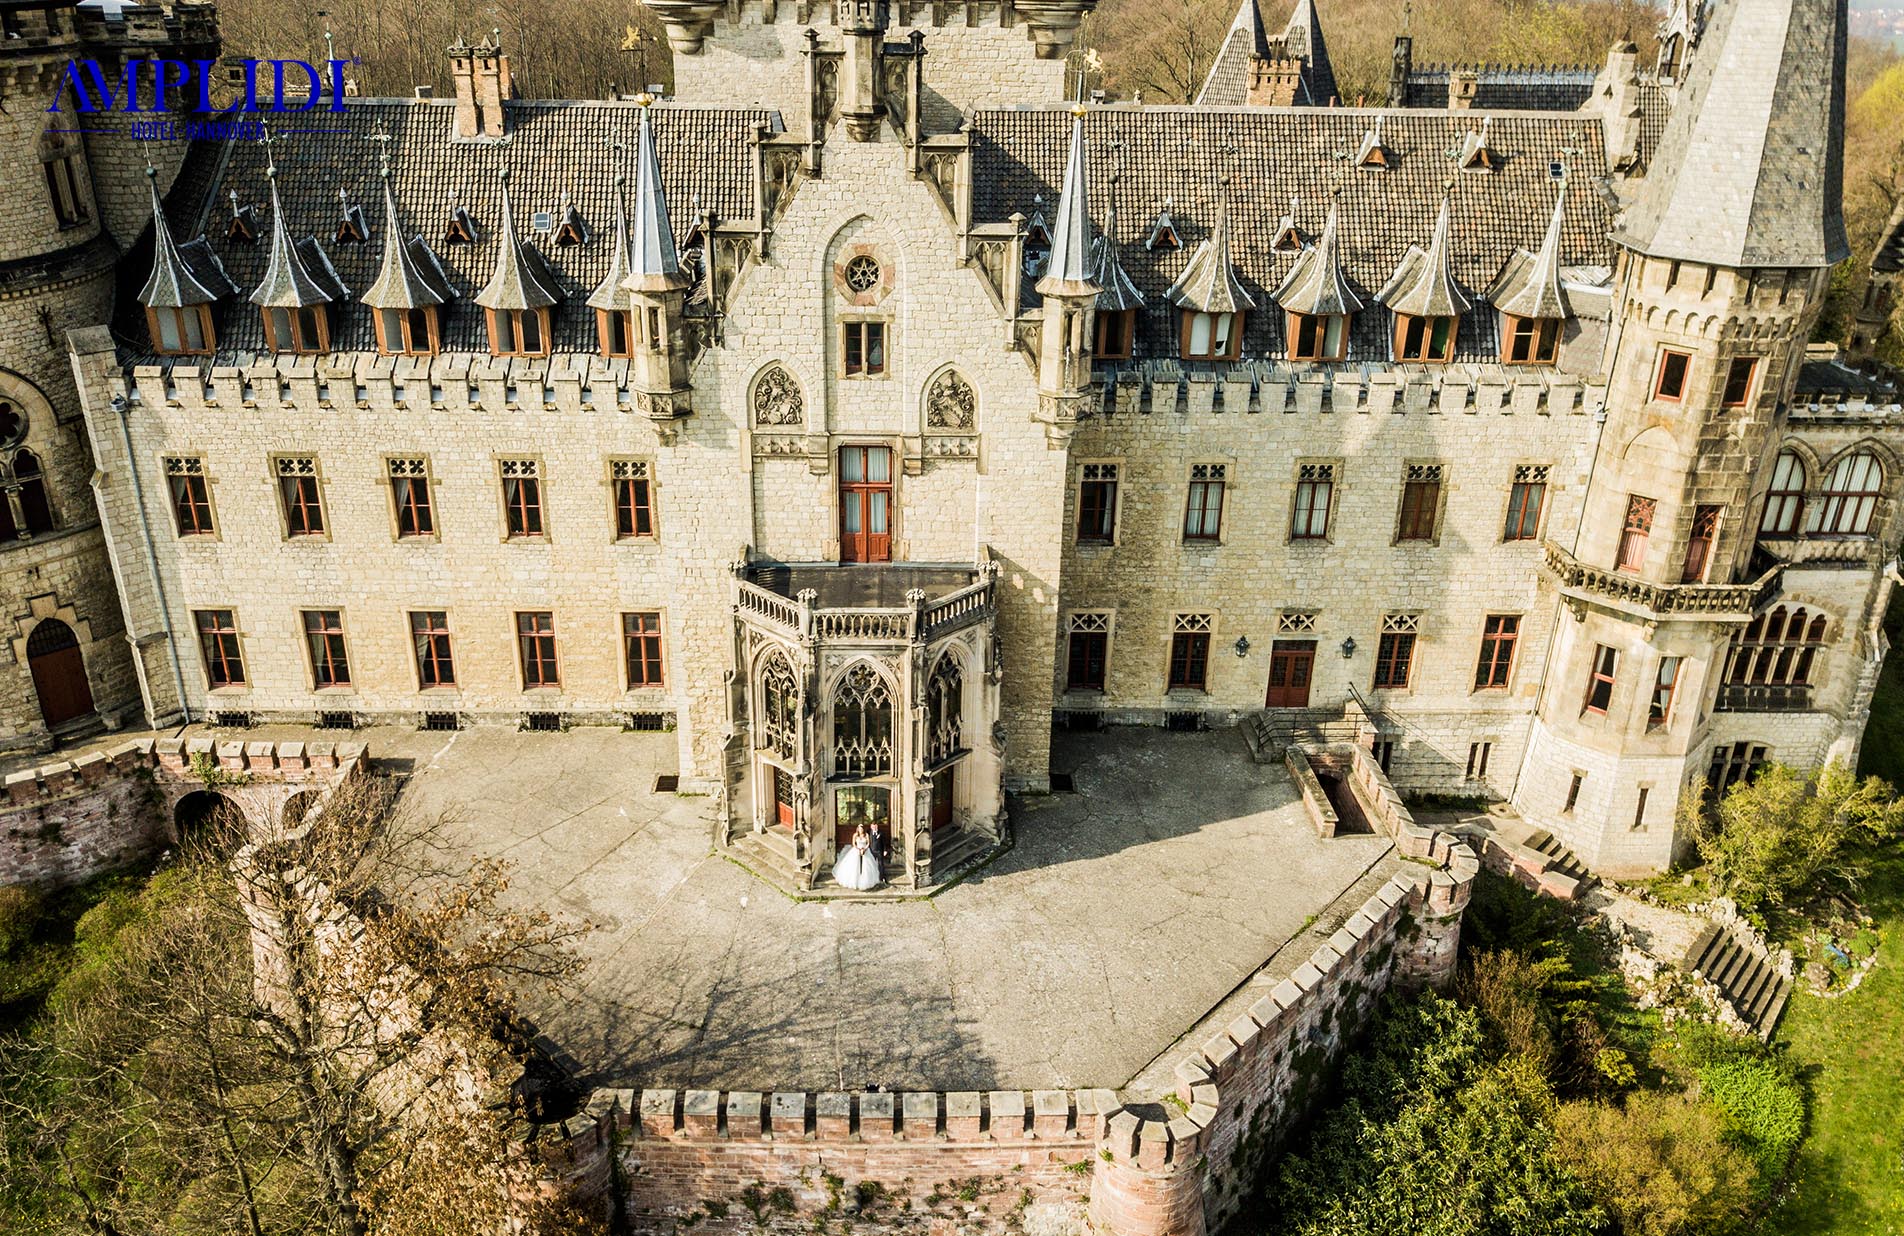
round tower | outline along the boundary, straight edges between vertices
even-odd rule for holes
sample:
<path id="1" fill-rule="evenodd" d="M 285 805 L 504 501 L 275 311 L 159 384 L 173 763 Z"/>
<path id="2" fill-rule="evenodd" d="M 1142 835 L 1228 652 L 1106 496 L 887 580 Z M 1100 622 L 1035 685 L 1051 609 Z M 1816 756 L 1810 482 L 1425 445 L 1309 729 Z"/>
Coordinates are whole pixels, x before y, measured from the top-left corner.
<path id="1" fill-rule="evenodd" d="M 1709 751 L 1732 731 L 1722 692 L 1732 642 L 1795 586 L 1781 554 L 1761 537 L 1795 385 L 1833 264 L 1847 253 L 1839 200 L 1844 51 L 1843 0 L 1735 0 L 1687 51 L 1691 58 L 1678 102 L 1652 167 L 1619 220 L 1606 404 L 1577 532 L 1548 545 L 1548 576 L 1568 617 L 1559 622 L 1514 799 L 1525 816 L 1551 830 L 1595 870 L 1614 876 L 1663 871 L 1686 839 L 1677 834 L 1677 803 L 1685 786 L 1707 770 Z M 1747 148 L 1756 153 L 1714 170 L 1711 150 Z M 1831 631 L 1856 643 L 1856 616 Z M 1816 752 L 1779 753 L 1805 764 Z"/>
<path id="2" fill-rule="evenodd" d="M 65 344 L 67 330 L 103 322 L 110 316 L 117 247 L 103 228 L 81 121 L 70 109 L 54 115 L 45 111 L 73 59 L 84 55 L 75 0 L 10 1 L 0 8 L 0 164 L 12 173 L 0 179 L 0 606 L 0 750 L 51 747 L 59 738 L 117 724 L 138 705 L 121 613 L 89 483 L 93 466 Z"/>

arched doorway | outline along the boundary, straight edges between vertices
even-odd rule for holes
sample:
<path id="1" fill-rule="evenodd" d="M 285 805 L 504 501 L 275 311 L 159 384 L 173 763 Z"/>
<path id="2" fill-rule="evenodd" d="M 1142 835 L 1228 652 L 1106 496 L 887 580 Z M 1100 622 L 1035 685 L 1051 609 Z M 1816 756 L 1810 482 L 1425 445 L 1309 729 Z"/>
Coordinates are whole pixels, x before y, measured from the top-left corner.
<path id="1" fill-rule="evenodd" d="M 173 814 L 174 836 L 180 844 L 217 842 L 222 838 L 234 836 L 242 820 L 235 805 L 225 796 L 209 790 L 198 790 L 185 794 L 175 805 Z"/>
<path id="2" fill-rule="evenodd" d="M 65 723 L 94 714 L 95 708 L 78 639 L 72 628 L 58 619 L 48 618 L 37 625 L 28 637 L 26 648 L 27 658 L 43 718 L 49 729 L 56 729 Z"/>

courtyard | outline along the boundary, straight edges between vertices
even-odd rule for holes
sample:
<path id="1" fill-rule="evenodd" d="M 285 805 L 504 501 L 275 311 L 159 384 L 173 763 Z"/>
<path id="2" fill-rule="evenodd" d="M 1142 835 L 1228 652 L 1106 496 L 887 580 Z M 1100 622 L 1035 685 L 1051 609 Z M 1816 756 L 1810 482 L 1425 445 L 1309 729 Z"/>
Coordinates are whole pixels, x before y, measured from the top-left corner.
<path id="1" fill-rule="evenodd" d="M 930 899 L 876 903 L 795 902 L 710 847 L 709 800 L 653 791 L 656 775 L 674 771 L 675 736 L 582 729 L 551 735 L 476 729 L 448 735 L 376 729 L 358 734 L 384 768 L 407 779 L 406 799 L 422 813 L 449 813 L 448 838 L 467 855 L 495 855 L 515 863 L 514 895 L 594 925 L 582 946 L 589 967 L 575 989 L 528 1011 L 592 1082 L 632 1086 L 774 1089 L 1119 1087 L 1168 1067 L 1159 1058 L 1208 1012 L 1232 1001 L 1263 962 L 1280 978 L 1342 920 L 1397 863 L 1385 836 L 1315 837 L 1282 768 L 1251 765 L 1235 731 L 1185 735 L 1138 729 L 1058 738 L 1053 767 L 1074 774 L 1077 793 L 1012 798 L 1016 846 L 991 865 Z"/>

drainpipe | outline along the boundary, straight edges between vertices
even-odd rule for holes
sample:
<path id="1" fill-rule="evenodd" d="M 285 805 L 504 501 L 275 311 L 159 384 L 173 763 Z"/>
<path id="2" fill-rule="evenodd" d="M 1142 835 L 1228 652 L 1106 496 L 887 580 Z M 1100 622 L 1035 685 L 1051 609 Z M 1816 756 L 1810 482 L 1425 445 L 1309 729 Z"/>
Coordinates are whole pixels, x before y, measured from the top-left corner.
<path id="1" fill-rule="evenodd" d="M 1608 414 L 1605 401 L 1595 415 L 1595 435 L 1592 454 L 1592 462 L 1581 499 L 1581 516 L 1577 519 L 1569 551 L 1570 555 L 1576 557 L 1598 464 Z M 1616 322 L 1609 350 L 1610 361 L 1608 374 L 1607 397 L 1611 398 L 1617 375 L 1611 368 L 1617 364 L 1627 318 L 1625 310 L 1637 261 L 1628 259 L 1623 273 L 1620 300 L 1621 312 Z M 1540 684 L 1530 718 L 1530 728 L 1536 722 L 1550 684 L 1551 663 L 1558 640 L 1562 612 L 1566 609 L 1564 600 L 1557 600 L 1548 643 L 1544 654 Z M 1526 744 L 1509 797 L 1510 803 L 1516 801 L 1531 750 L 1531 744 Z"/>
<path id="2" fill-rule="evenodd" d="M 129 430 L 129 403 L 123 395 L 114 395 L 110 405 L 117 415 L 139 518 L 145 559 L 154 588 L 160 615 L 160 632 L 165 638 L 179 710 L 186 725 L 192 720 L 186 695 L 182 669 L 170 620 L 170 609 L 158 563 L 135 452 Z"/>

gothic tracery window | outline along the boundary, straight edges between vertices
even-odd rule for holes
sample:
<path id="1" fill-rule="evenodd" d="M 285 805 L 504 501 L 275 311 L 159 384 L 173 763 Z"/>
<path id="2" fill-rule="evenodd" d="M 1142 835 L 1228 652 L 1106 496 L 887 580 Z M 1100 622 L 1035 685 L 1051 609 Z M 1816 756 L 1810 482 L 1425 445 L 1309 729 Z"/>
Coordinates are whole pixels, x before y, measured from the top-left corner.
<path id="1" fill-rule="evenodd" d="M 785 655 L 777 651 L 767 656 L 761 672 L 761 688 L 760 745 L 782 759 L 793 760 L 797 757 L 798 729 L 798 683 Z"/>
<path id="2" fill-rule="evenodd" d="M 928 764 L 934 766 L 949 760 L 963 749 L 963 688 L 962 671 L 956 659 L 950 655 L 943 657 L 933 672 L 927 691 Z"/>
<path id="3" fill-rule="evenodd" d="M 1868 451 L 1858 451 L 1839 460 L 1828 476 L 1820 502 L 1811 508 L 1807 532 L 1826 535 L 1864 536 L 1870 534 L 1872 521 L 1884 484 L 1883 468 L 1876 456 Z"/>
<path id="4" fill-rule="evenodd" d="M 849 670 L 836 686 L 833 703 L 833 751 L 835 772 L 844 775 L 869 776 L 891 774 L 894 764 L 894 707 L 891 693 L 885 681 L 868 665 L 862 663 Z"/>

